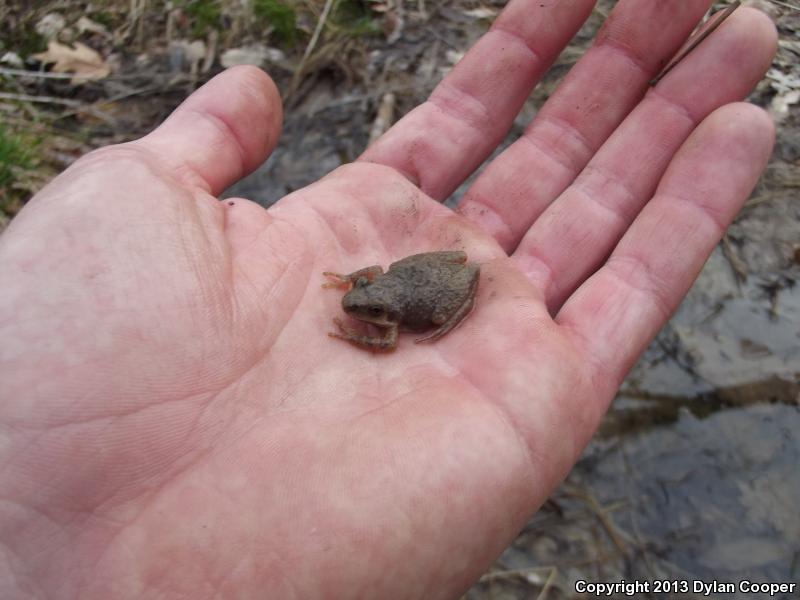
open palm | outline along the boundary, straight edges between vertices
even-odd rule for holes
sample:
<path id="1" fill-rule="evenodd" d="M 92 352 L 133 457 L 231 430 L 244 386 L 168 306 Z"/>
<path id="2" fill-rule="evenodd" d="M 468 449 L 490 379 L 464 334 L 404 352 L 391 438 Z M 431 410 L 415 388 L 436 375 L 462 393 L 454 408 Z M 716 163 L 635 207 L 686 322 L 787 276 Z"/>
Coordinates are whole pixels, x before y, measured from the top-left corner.
<path id="1" fill-rule="evenodd" d="M 190 98 L 155 132 L 139 141 L 98 151 L 80 160 L 32 200 L 0 239 L 0 421 L 2 429 L 0 597 L 275 597 L 452 597 L 465 589 L 500 552 L 576 461 L 628 369 L 683 296 L 722 232 L 752 188 L 769 155 L 773 131 L 763 112 L 737 103 L 763 74 L 774 50 L 774 28 L 761 14 L 743 9 L 646 96 L 646 82 L 688 34 L 710 2 L 620 2 L 595 47 L 580 62 L 521 139 L 492 162 L 468 192 L 456 214 L 439 204 L 498 144 L 535 82 L 592 8 L 589 1 L 544 4 L 515 0 L 426 103 L 405 117 L 360 159 L 265 210 L 243 198 L 218 202 L 214 196 L 263 160 L 276 141 L 281 113 L 275 87 L 258 69 L 240 68 L 223 73 Z M 342 294 L 321 288 L 326 270 L 349 272 L 426 250 L 462 249 L 482 267 L 476 310 L 459 328 L 433 343 L 416 345 L 403 335 L 394 353 L 371 353 L 328 337 Z"/>

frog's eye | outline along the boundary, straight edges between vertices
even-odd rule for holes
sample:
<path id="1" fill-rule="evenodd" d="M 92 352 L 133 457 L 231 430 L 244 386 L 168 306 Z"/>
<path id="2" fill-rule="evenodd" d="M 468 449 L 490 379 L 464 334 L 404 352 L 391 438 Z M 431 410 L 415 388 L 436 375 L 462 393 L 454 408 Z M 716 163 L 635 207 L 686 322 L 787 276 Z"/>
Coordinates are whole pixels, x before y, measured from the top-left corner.
<path id="1" fill-rule="evenodd" d="M 378 316 L 382 314 L 383 310 L 381 307 L 377 306 L 370 306 L 368 309 L 369 314 L 376 316 Z"/>

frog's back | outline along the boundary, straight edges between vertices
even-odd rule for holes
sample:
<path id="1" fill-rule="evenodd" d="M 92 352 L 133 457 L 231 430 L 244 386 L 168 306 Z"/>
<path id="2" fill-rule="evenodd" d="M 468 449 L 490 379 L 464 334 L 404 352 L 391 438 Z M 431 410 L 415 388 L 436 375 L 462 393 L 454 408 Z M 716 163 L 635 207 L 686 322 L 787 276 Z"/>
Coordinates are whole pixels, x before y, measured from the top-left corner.
<path id="1" fill-rule="evenodd" d="M 389 267 L 389 271 L 398 268 L 403 268 L 409 265 L 422 266 L 429 268 L 436 268 L 443 265 L 448 266 L 456 266 L 463 265 L 467 260 L 467 256 L 465 252 L 461 251 L 436 251 L 411 255 L 393 263 Z"/>
<path id="2" fill-rule="evenodd" d="M 475 266 L 465 264 L 467 255 L 462 252 L 435 252 L 413 255 L 391 264 L 387 276 L 396 283 L 400 281 L 405 289 L 402 326 L 407 329 L 419 331 L 430 327 L 434 313 L 444 305 L 455 305 L 463 300 L 464 290 L 469 287 L 468 279 L 475 277 Z"/>
<path id="3" fill-rule="evenodd" d="M 464 269 L 464 263 L 445 259 L 444 255 L 454 254 L 450 252 L 433 252 L 413 255 L 391 264 L 387 273 L 390 279 L 402 282 L 413 295 L 425 296 L 426 289 L 432 291 L 440 288 L 449 286 L 449 281 L 460 271 Z"/>

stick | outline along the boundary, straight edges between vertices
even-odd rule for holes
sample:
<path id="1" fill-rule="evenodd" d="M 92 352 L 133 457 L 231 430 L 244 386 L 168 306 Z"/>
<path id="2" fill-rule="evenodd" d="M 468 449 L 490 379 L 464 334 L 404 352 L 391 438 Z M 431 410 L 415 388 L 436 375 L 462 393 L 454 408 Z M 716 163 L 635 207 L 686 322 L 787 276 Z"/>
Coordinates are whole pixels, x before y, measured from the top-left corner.
<path id="1" fill-rule="evenodd" d="M 716 29 L 726 19 L 741 5 L 740 0 L 736 0 L 723 10 L 718 12 L 713 15 L 695 32 L 678 52 L 668 63 L 661 72 L 648 83 L 654 87 L 658 82 Z"/>

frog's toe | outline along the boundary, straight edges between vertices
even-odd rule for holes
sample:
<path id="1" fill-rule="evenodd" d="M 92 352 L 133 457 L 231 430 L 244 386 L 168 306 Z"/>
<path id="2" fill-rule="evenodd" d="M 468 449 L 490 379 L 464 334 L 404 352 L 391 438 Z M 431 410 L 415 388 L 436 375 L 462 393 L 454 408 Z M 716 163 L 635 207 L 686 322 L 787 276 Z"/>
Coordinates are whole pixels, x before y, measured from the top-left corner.
<path id="1" fill-rule="evenodd" d="M 341 319 L 337 318 L 333 318 L 333 324 L 337 327 L 338 331 L 332 332 L 328 332 L 328 336 L 334 338 L 346 340 L 349 340 L 357 333 L 352 330 L 344 325 Z"/>
<path id="2" fill-rule="evenodd" d="M 333 318 L 333 322 L 336 326 L 340 332 L 336 333 L 330 334 L 341 339 L 350 339 L 355 336 L 359 336 L 360 334 L 354 330 L 344 325 L 343 321 L 339 317 Z"/>

